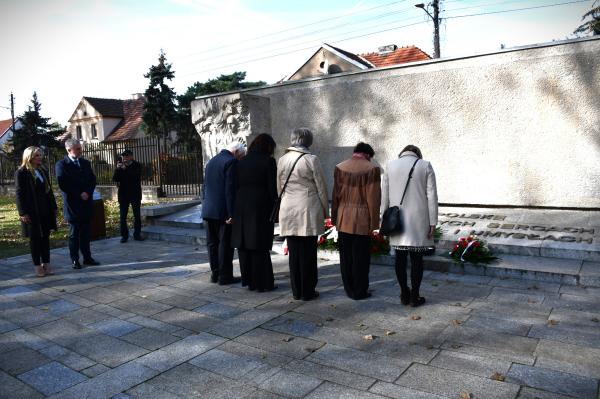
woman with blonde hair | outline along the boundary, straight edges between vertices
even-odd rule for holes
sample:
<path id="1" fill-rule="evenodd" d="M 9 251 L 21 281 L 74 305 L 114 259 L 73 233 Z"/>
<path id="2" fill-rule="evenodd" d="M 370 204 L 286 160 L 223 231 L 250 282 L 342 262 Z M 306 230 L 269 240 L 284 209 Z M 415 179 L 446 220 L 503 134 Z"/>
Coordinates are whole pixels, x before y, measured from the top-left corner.
<path id="1" fill-rule="evenodd" d="M 53 273 L 50 263 L 49 230 L 57 230 L 56 217 L 56 211 L 57 207 L 48 174 L 42 166 L 42 150 L 34 146 L 24 149 L 21 166 L 15 173 L 16 191 L 16 202 L 22 228 L 22 234 L 30 239 L 31 254 L 35 269 L 36 276 L 41 277 Z"/>

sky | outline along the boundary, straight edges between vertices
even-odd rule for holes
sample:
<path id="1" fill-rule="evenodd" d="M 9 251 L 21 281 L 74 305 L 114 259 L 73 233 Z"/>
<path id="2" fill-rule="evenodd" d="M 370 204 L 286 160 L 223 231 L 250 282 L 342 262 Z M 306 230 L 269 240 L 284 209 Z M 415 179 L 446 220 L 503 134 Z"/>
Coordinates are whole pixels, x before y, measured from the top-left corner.
<path id="1" fill-rule="evenodd" d="M 433 26 L 428 16 L 413 5 L 423 0 L 63 0 L 0 0 L 0 47 L 3 57 L 0 67 L 0 120 L 10 118 L 10 92 L 15 95 L 15 112 L 17 116 L 26 111 L 35 90 L 42 105 L 42 115 L 65 126 L 82 96 L 127 99 L 134 93 L 144 93 L 149 81 L 143 76 L 156 63 L 162 49 L 176 74 L 170 85 L 179 95 L 194 83 L 237 71 L 247 71 L 247 80 L 274 83 L 295 71 L 325 42 L 355 53 L 375 52 L 381 45 L 417 46 L 429 54 L 433 53 L 432 34 Z M 541 8 L 483 15 L 471 15 L 565 3 L 573 0 L 442 0 L 441 58 L 463 56 L 497 51 L 503 45 L 507 48 L 574 38 L 573 31 L 581 22 L 581 16 L 592 7 L 592 0 Z"/>

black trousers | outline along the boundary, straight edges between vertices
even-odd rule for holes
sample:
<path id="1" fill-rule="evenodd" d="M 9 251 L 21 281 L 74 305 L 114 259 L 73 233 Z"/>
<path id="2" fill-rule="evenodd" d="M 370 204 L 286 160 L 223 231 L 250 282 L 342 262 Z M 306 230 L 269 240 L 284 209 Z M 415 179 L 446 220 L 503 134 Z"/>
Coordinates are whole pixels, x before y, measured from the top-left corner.
<path id="1" fill-rule="evenodd" d="M 69 233 L 69 246 L 70 256 L 72 261 L 79 261 L 79 250 L 82 253 L 84 261 L 91 259 L 90 240 L 90 226 L 89 222 L 70 222 Z"/>
<path id="2" fill-rule="evenodd" d="M 241 270 L 243 270 L 242 274 L 243 282 L 247 285 L 250 290 L 267 291 L 274 289 L 274 277 L 272 264 L 269 250 L 250 250 L 238 248 L 238 252 Z"/>
<path id="3" fill-rule="evenodd" d="M 338 240 L 340 257 L 340 264 L 343 284 L 347 296 L 353 299 L 362 299 L 367 297 L 369 284 L 370 256 L 370 236 L 358 235 L 339 232 Z"/>
<path id="4" fill-rule="evenodd" d="M 141 217 L 140 213 L 141 201 L 132 201 L 128 199 L 119 200 L 120 217 L 120 233 L 123 238 L 129 238 L 129 232 L 127 224 L 127 217 L 130 204 L 133 212 L 134 220 L 134 237 L 137 238 L 141 237 Z"/>
<path id="5" fill-rule="evenodd" d="M 418 252 L 395 250 L 395 270 L 398 281 L 402 291 L 406 292 L 408 288 L 407 281 L 407 255 L 410 254 L 411 272 L 411 294 L 414 298 L 418 297 L 423 275 L 423 254 Z"/>
<path id="6" fill-rule="evenodd" d="M 50 253 L 49 236 L 50 235 L 46 234 L 42 237 L 30 237 L 30 246 L 31 254 L 34 265 L 39 266 L 43 263 L 50 263 Z"/>
<path id="7" fill-rule="evenodd" d="M 317 236 L 286 236 L 288 248 L 291 287 L 294 298 L 310 299 L 314 297 L 315 293 L 315 289 L 318 281 L 317 256 Z"/>
<path id="8" fill-rule="evenodd" d="M 233 258 L 234 250 L 231 245 L 231 239 L 232 227 L 223 221 L 212 219 L 204 219 L 204 225 L 206 232 L 207 247 L 209 255 L 209 260 L 212 273 L 220 282 L 226 282 L 232 279 L 233 275 Z"/>

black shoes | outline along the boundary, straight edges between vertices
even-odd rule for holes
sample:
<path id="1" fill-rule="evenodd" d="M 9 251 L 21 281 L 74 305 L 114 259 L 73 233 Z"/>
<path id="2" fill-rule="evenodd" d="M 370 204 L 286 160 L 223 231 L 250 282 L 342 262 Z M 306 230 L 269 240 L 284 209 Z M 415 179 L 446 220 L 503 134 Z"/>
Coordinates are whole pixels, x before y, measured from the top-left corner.
<path id="1" fill-rule="evenodd" d="M 92 258 L 90 258 L 83 261 L 84 266 L 85 265 L 92 266 L 100 265 L 100 262 L 97 261 Z"/>
<path id="2" fill-rule="evenodd" d="M 413 307 L 417 307 L 423 305 L 426 301 L 424 297 L 420 297 L 420 296 L 415 297 L 413 296 L 410 301 L 410 306 Z"/>
<path id="3" fill-rule="evenodd" d="M 217 283 L 218 281 L 218 275 L 216 274 L 211 274 L 210 281 L 212 283 Z"/>
<path id="4" fill-rule="evenodd" d="M 126 243 L 128 241 L 128 237 L 122 237 L 120 241 L 120 243 Z"/>
<path id="5" fill-rule="evenodd" d="M 140 236 L 134 236 L 134 240 L 137 241 L 143 241 L 146 239 Z"/>
<path id="6" fill-rule="evenodd" d="M 314 291 L 314 294 L 310 297 L 302 298 L 303 301 L 309 301 L 317 299 L 319 296 L 320 295 L 318 291 Z"/>
<path id="7" fill-rule="evenodd" d="M 75 269 L 81 269 L 82 267 L 79 261 L 77 260 L 72 262 L 72 268 Z"/>
<path id="8" fill-rule="evenodd" d="M 373 295 L 369 292 L 368 292 L 364 294 L 359 296 L 356 296 L 352 299 L 357 300 L 363 300 L 371 297 Z"/>
<path id="9" fill-rule="evenodd" d="M 239 277 L 231 277 L 230 279 L 220 280 L 218 282 L 219 285 L 228 285 L 235 284 L 241 282 L 241 278 Z"/>

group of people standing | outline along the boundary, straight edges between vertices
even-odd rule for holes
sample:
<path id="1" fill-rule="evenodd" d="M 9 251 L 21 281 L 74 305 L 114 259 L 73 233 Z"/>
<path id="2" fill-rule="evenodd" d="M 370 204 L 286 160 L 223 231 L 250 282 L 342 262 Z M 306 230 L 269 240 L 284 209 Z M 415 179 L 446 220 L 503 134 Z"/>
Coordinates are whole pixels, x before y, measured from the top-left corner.
<path id="1" fill-rule="evenodd" d="M 15 172 L 16 200 L 23 236 L 28 237 L 30 242 L 30 249 L 36 276 L 41 277 L 54 274 L 50 261 L 50 244 L 49 240 L 51 231 L 57 229 L 57 206 L 48 172 L 42 165 L 43 151 L 40 147 L 30 146 L 23 151 L 21 166 Z M 96 177 L 89 161 L 83 158 L 81 143 L 75 139 L 69 139 L 64 142 L 67 155 L 55 164 L 55 176 L 62 195 L 64 221 L 69 222 L 69 251 L 73 269 L 82 269 L 79 253 L 83 256 L 83 264 L 91 266 L 101 264 L 92 257 L 90 245 L 90 224 L 93 213 L 93 196 L 96 185 Z M 118 183 L 118 197 L 120 208 L 120 217 L 121 243 L 127 242 L 129 235 L 127 220 L 128 209 L 131 205 L 134 216 L 134 240 L 142 240 L 140 211 L 141 199 L 141 165 L 135 161 L 131 150 L 125 150 L 118 161 L 113 177 L 114 181 Z"/>
<path id="2" fill-rule="evenodd" d="M 240 282 L 249 289 L 261 292 L 276 289 L 270 253 L 272 248 L 274 228 L 274 213 L 278 214 L 280 235 L 287 240 L 291 288 L 294 299 L 310 300 L 318 298 L 317 239 L 324 231 L 324 221 L 329 215 L 328 193 L 320 161 L 309 149 L 313 142 L 313 134 L 309 129 L 301 128 L 291 132 L 291 145 L 276 163 L 273 157 L 276 144 L 269 134 L 259 134 L 246 149 L 242 143 L 232 143 L 208 162 L 205 172 L 202 212 L 206 230 L 212 282 L 224 285 Z M 383 175 L 381 169 L 373 160 L 375 153 L 371 145 L 361 142 L 354 147 L 352 157 L 335 166 L 331 210 L 332 223 L 337 227 L 342 280 L 347 297 L 356 300 L 369 298 L 370 234 L 379 228 L 381 216 L 388 207 L 402 205 L 404 217 L 404 230 L 390 234 L 390 243 L 395 252 L 395 270 L 401 290 L 401 303 L 417 307 L 425 302 L 419 291 L 423 273 L 423 253 L 433 248 L 433 237 L 438 215 L 436 180 L 432 165 L 423 159 L 419 148 L 410 144 L 400 152 L 399 158 L 389 162 Z M 241 278 L 233 277 L 233 249 L 238 248 Z M 408 286 L 406 269 L 409 255 L 411 263 L 411 287 Z"/>

